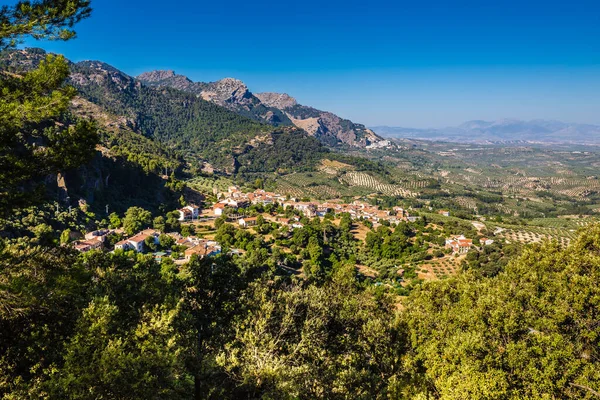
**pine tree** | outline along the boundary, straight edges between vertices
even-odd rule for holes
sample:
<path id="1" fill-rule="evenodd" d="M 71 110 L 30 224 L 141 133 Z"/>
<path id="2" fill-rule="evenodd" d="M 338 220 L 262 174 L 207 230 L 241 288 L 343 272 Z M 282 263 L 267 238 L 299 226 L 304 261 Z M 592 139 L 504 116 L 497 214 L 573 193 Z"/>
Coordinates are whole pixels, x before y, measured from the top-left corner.
<path id="1" fill-rule="evenodd" d="M 48 55 L 35 69 L 19 74 L 0 69 L 0 178 L 0 212 L 5 213 L 16 207 L 25 205 L 38 197 L 31 193 L 42 194 L 43 190 L 42 179 L 58 172 L 77 167 L 91 158 L 98 139 L 95 125 L 92 121 L 76 120 L 68 113 L 69 102 L 75 95 L 75 89 L 64 84 L 70 70 L 63 56 Z M 3 6 L 0 10 L 0 51 L 10 49 L 27 37 L 37 39 L 68 40 L 74 37 L 73 25 L 90 14 L 89 0 L 40 0 L 36 1 L 22 1 L 11 7 Z"/>

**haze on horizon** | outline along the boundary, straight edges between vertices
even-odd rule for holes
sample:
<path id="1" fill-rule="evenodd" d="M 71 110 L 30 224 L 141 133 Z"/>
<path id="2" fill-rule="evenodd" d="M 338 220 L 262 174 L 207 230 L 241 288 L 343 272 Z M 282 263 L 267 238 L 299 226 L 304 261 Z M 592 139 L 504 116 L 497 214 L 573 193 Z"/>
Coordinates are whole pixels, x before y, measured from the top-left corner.
<path id="1" fill-rule="evenodd" d="M 89 59 L 104 61 L 132 75 L 155 69 L 171 69 L 196 81 L 212 81 L 227 77 L 242 79 L 253 92 L 287 92 L 301 103 L 320 108 L 369 126 L 382 125 L 422 128 L 436 128 L 457 125 L 469 120 L 529 119 L 548 119 L 600 125 L 600 3 L 589 0 L 529 2 L 510 0 L 499 2 L 433 0 L 426 5 L 402 1 L 346 2 L 332 1 L 325 3 L 311 0 L 290 4 L 270 0 L 252 4 L 235 0 L 219 3 L 187 0 L 170 3 L 154 0 L 140 1 L 94 0 L 94 16 L 78 25 L 78 41 L 29 43 L 66 56 L 73 61 Z"/>

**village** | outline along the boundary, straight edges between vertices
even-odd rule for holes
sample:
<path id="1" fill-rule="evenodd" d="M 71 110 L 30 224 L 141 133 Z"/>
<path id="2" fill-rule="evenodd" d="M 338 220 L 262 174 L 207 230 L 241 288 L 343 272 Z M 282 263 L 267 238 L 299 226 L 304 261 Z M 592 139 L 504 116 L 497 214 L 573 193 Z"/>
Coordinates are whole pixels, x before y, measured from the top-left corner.
<path id="1" fill-rule="evenodd" d="M 244 192 L 235 186 L 231 186 L 226 192 L 215 193 L 217 201 L 211 206 L 204 209 L 196 205 L 190 204 L 175 210 L 178 221 L 183 224 L 211 223 L 220 218 L 243 229 L 250 228 L 257 224 L 258 215 L 246 213 L 247 209 L 252 206 L 271 207 L 274 212 L 261 214 L 264 220 L 288 227 L 290 231 L 303 228 L 302 218 L 324 218 L 328 215 L 336 217 L 346 213 L 352 220 L 366 222 L 374 229 L 382 225 L 393 226 L 401 222 L 416 223 L 421 217 L 401 207 L 393 207 L 389 210 L 384 210 L 377 206 L 358 200 L 348 203 L 337 201 L 303 201 L 276 193 L 266 191 L 258 188 L 252 192 Z M 148 227 L 132 235 L 127 236 L 122 228 L 96 230 L 86 233 L 83 238 L 72 243 L 74 248 L 83 253 L 93 250 L 122 251 L 132 251 L 136 253 L 152 253 L 158 262 L 165 256 L 171 257 L 178 264 L 189 262 L 192 257 L 204 258 L 221 254 L 222 246 L 214 240 L 206 239 L 192 235 L 183 235 L 177 232 L 162 232 L 156 229 Z M 455 235 L 446 239 L 444 247 L 456 255 L 466 254 L 475 246 L 472 239 L 467 238 L 463 235 Z M 493 244 L 494 240 L 483 238 L 479 240 L 482 246 Z M 123 238 L 112 245 L 108 239 L 111 235 Z M 451 211 L 439 210 L 438 214 L 448 217 Z M 234 254 L 239 250 L 230 249 Z"/>

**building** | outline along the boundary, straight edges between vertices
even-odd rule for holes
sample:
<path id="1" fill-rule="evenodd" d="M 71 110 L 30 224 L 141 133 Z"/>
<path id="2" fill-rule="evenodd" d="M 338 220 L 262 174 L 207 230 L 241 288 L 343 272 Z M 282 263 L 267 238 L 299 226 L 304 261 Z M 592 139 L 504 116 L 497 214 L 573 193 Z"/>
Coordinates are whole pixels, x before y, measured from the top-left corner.
<path id="1" fill-rule="evenodd" d="M 212 241 L 202 240 L 196 245 L 185 250 L 184 255 L 186 261 L 190 261 L 190 260 L 194 255 L 200 258 L 209 257 L 217 255 L 221 253 L 221 249 L 220 245 L 216 242 Z"/>
<path id="2" fill-rule="evenodd" d="M 103 247 L 104 239 L 100 240 L 96 239 L 91 239 L 89 240 L 85 240 L 74 243 L 74 249 L 83 253 L 87 252 L 91 250 L 101 249 Z"/>
<path id="3" fill-rule="evenodd" d="M 313 217 L 317 215 L 317 207 L 315 203 L 305 202 L 286 202 L 282 205 L 286 208 L 291 207 L 296 210 L 299 211 L 309 218 Z"/>
<path id="4" fill-rule="evenodd" d="M 115 250 L 122 250 L 126 251 L 132 248 L 132 247 L 128 241 L 129 240 L 125 239 L 120 241 L 115 244 Z"/>
<path id="5" fill-rule="evenodd" d="M 85 234 L 85 239 L 88 240 L 98 240 L 100 237 L 103 243 L 106 237 L 110 232 L 110 230 L 108 229 L 102 229 L 100 230 L 93 231 Z"/>
<path id="6" fill-rule="evenodd" d="M 130 248 L 136 251 L 137 252 L 143 252 L 145 247 L 144 248 L 145 244 L 144 243 L 146 239 L 147 238 L 151 236 L 141 233 L 139 233 L 128 239 L 127 240 L 130 245 Z"/>
<path id="7" fill-rule="evenodd" d="M 464 235 L 461 235 L 450 238 L 446 240 L 446 247 L 452 249 L 453 253 L 458 254 L 462 254 L 466 253 L 470 250 L 473 245 L 473 241 L 470 239 L 466 239 Z"/>
<path id="8" fill-rule="evenodd" d="M 186 208 L 180 208 L 182 209 L 178 209 L 177 211 L 179 214 L 178 220 L 180 221 L 184 221 L 193 219 L 192 215 L 192 211 Z"/>
<path id="9" fill-rule="evenodd" d="M 178 220 L 181 221 L 197 219 L 199 216 L 199 207 L 193 205 L 189 205 L 177 210 L 179 212 L 179 216 Z"/>
<path id="10" fill-rule="evenodd" d="M 156 230 L 152 229 L 146 229 L 131 237 L 123 240 L 115 244 L 115 250 L 119 249 L 126 250 L 133 250 L 137 252 L 143 252 L 145 249 L 145 240 L 150 237 L 152 237 L 155 244 L 159 243 L 160 232 Z"/>
<path id="11" fill-rule="evenodd" d="M 442 216 L 448 217 L 450 216 L 450 212 L 447 210 L 441 210 L 437 212 L 439 213 L 437 214 L 444 215 Z"/>
<path id="12" fill-rule="evenodd" d="M 257 223 L 257 217 L 246 217 L 238 220 L 238 223 L 241 227 L 246 228 L 250 226 L 255 226 Z"/>
<path id="13" fill-rule="evenodd" d="M 223 215 L 224 211 L 227 206 L 223 203 L 219 202 L 213 206 L 213 211 L 214 215 L 219 216 Z"/>
<path id="14" fill-rule="evenodd" d="M 480 241 L 481 244 L 486 246 L 490 245 L 494 243 L 494 240 L 490 239 L 483 237 L 485 238 L 481 238 Z"/>

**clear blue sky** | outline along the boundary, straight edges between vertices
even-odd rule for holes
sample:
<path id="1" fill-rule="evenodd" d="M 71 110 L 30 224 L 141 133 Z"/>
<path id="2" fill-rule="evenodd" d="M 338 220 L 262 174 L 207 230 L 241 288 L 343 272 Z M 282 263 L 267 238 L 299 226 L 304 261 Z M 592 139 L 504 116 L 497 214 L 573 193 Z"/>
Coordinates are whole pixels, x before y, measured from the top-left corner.
<path id="1" fill-rule="evenodd" d="M 256 1 L 218 0 L 214 1 L 92 0 L 94 11 L 91 18 L 78 25 L 78 39 L 67 43 L 41 43 L 40 47 L 64 54 L 72 60 L 96 59 L 104 61 L 132 75 L 154 69 L 172 69 L 195 80 L 210 81 L 229 76 L 241 79 L 255 92 L 268 91 L 287 92 L 302 102 L 372 126 L 380 124 L 414 127 L 438 127 L 457 124 L 469 119 L 540 118 L 600 124 L 600 1 L 570 0 L 497 0 L 327 1 Z M 1 5 L 12 1 L 0 0 Z"/>

